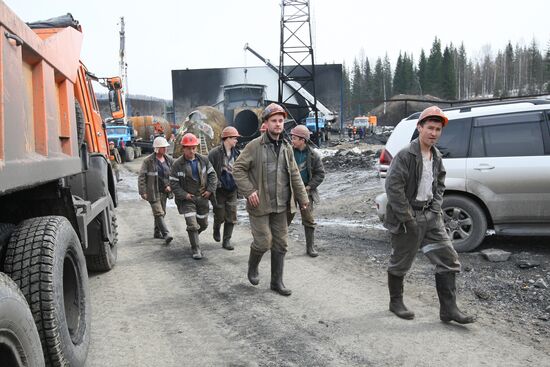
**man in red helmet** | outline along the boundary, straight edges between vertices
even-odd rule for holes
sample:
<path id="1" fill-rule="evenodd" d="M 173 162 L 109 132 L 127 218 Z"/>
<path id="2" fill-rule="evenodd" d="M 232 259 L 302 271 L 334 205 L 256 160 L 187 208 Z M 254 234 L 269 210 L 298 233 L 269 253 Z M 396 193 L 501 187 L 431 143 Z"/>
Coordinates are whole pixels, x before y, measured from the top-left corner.
<path id="1" fill-rule="evenodd" d="M 210 151 L 208 157 L 215 171 L 218 178 L 218 182 L 216 192 L 216 203 L 213 207 L 214 216 L 213 237 L 216 242 L 221 242 L 220 226 L 224 223 L 222 248 L 229 250 L 233 250 L 234 248 L 230 241 L 235 223 L 237 222 L 237 188 L 233 176 L 233 169 L 234 163 L 240 153 L 236 146 L 240 135 L 236 128 L 232 126 L 225 127 L 221 133 L 222 143 Z"/>
<path id="2" fill-rule="evenodd" d="M 442 155 L 435 146 L 448 119 L 441 109 L 433 105 L 422 112 L 417 123 L 418 137 L 398 153 L 392 161 L 386 178 L 385 187 L 388 199 L 387 212 L 384 225 L 390 231 L 392 250 L 388 267 L 388 284 L 390 296 L 389 310 L 402 319 L 414 319 L 414 313 L 403 304 L 403 281 L 415 258 L 419 248 L 435 266 L 436 287 L 440 303 L 440 319 L 444 322 L 454 321 L 463 324 L 474 323 L 474 317 L 463 314 L 456 305 L 456 291 L 455 276 L 460 270 L 458 256 L 446 231 L 444 225 L 441 208 L 445 186 L 444 184 L 446 173 L 442 160 Z"/>
<path id="3" fill-rule="evenodd" d="M 301 210 L 301 215 L 302 225 L 304 226 L 306 242 L 306 251 L 309 256 L 313 257 L 317 257 L 318 253 L 315 247 L 314 240 L 314 233 L 316 225 L 313 215 L 313 203 L 319 201 L 319 195 L 316 188 L 324 181 L 325 173 L 321 158 L 317 152 L 309 144 L 311 131 L 304 125 L 298 125 L 291 130 L 291 141 L 294 153 L 294 157 L 300 172 L 301 177 L 307 191 L 309 200 L 309 204 L 306 209 Z M 295 213 L 288 212 L 288 224 L 292 223 Z"/>
<path id="4" fill-rule="evenodd" d="M 199 244 L 199 234 L 208 227 L 209 200 L 216 189 L 217 183 L 217 177 L 215 171 L 207 157 L 196 153 L 199 142 L 196 136 L 190 133 L 186 133 L 183 137 L 181 143 L 183 147 L 183 154 L 173 163 L 170 174 L 170 180 L 172 183 L 172 190 L 175 196 L 175 200 L 179 213 L 183 214 L 186 222 L 188 235 L 192 250 L 192 257 L 197 260 L 202 258 L 202 255 Z"/>
<path id="5" fill-rule="evenodd" d="M 301 208 L 305 209 L 308 204 L 308 197 L 297 166 L 294 159 L 291 145 L 283 139 L 282 135 L 287 111 L 273 102 L 264 109 L 261 119 L 267 123 L 267 131 L 257 138 L 248 143 L 235 163 L 233 170 L 234 177 L 239 191 L 247 200 L 247 207 L 253 239 L 249 260 L 248 279 L 254 286 L 259 283 L 258 266 L 264 253 L 271 249 L 271 289 L 282 295 L 288 296 L 292 291 L 284 286 L 283 279 L 284 258 L 287 250 L 288 231 L 287 216 L 287 210 L 291 203 L 298 202 Z M 293 212 L 296 208 L 290 207 Z"/>

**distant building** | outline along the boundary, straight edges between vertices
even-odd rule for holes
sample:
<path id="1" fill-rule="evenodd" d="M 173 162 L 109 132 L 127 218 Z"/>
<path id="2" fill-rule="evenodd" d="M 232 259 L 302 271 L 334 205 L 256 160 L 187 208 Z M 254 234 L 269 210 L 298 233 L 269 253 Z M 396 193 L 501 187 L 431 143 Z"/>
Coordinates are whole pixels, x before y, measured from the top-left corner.
<path id="1" fill-rule="evenodd" d="M 154 97 L 138 95 L 130 95 L 126 100 L 128 108 L 126 112 L 127 116 L 147 116 L 149 115 L 162 117 L 169 122 L 174 123 L 174 114 L 172 101 L 167 100 Z M 110 117 L 108 98 L 107 94 L 97 94 L 96 96 L 98 101 L 102 118 Z"/>

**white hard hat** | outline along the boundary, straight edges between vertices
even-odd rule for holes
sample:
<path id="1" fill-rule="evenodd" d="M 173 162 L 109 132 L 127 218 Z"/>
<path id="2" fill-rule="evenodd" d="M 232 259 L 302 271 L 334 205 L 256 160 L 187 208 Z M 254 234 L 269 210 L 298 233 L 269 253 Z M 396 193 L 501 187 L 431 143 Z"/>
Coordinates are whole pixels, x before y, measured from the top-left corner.
<path id="1" fill-rule="evenodd" d="M 156 137 L 153 142 L 153 148 L 156 148 L 169 147 L 170 145 L 164 137 L 158 136 L 160 137 Z"/>

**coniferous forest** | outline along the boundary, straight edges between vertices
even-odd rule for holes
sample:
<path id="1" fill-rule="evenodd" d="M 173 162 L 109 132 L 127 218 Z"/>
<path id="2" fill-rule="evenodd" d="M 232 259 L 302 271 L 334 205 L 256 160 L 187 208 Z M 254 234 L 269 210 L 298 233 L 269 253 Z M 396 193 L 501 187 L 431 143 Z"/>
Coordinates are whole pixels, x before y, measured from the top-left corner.
<path id="1" fill-rule="evenodd" d="M 355 116 L 366 114 L 383 101 L 401 94 L 412 95 L 418 98 L 429 95 L 447 101 L 468 100 L 485 98 L 523 96 L 550 93 L 550 42 L 541 49 L 534 40 L 528 45 L 513 45 L 510 41 L 504 49 L 495 52 L 486 45 L 476 57 L 468 56 L 464 43 L 457 47 L 451 44 L 443 46 L 436 36 L 428 53 L 422 49 L 417 58 L 407 53 L 400 53 L 393 68 L 387 55 L 383 58 L 378 57 L 373 65 L 366 55 L 355 59 L 352 65 L 343 65 L 344 119 L 349 119 Z"/>

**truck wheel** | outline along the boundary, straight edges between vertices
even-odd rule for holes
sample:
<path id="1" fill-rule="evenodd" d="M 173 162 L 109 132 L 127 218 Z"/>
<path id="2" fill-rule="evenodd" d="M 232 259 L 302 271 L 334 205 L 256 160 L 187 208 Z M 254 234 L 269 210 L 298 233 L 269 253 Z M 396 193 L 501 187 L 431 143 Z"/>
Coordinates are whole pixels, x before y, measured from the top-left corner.
<path id="1" fill-rule="evenodd" d="M 10 223 L 0 223 L 0 271 L 3 271 L 3 264 L 5 256 L 7 244 L 12 232 L 15 228 L 15 225 Z"/>
<path id="2" fill-rule="evenodd" d="M 0 273 L 0 360 L 4 366 L 44 366 L 44 357 L 42 351 L 41 343 L 35 323 L 27 302 L 15 283 L 5 273 Z"/>
<path id="3" fill-rule="evenodd" d="M 79 101 L 75 100 L 76 126 L 77 124 L 77 139 L 79 150 L 82 145 L 84 141 L 85 133 L 85 124 L 84 115 L 81 107 Z"/>
<path id="4" fill-rule="evenodd" d="M 89 231 L 88 238 L 90 246 L 99 246 L 99 253 L 92 255 L 86 255 L 87 270 L 101 272 L 110 270 L 115 266 L 117 258 L 117 245 L 118 241 L 117 218 L 113 212 L 111 222 L 111 229 L 113 234 L 113 238 L 112 242 L 107 241 L 103 241 L 101 234 L 101 227 L 102 223 L 99 219 L 95 219 L 89 226 L 97 227 L 97 230 Z"/>
<path id="5" fill-rule="evenodd" d="M 142 156 L 142 151 L 141 147 L 136 147 L 134 148 L 135 150 L 135 158 L 138 158 Z"/>
<path id="6" fill-rule="evenodd" d="M 59 216 L 47 216 L 28 219 L 20 223 L 12 234 L 8 245 L 4 267 L 5 271 L 19 287 L 28 302 L 40 336 L 45 361 L 48 366 L 61 365 L 84 366 L 90 342 L 90 333 L 91 312 L 87 273 L 84 256 L 78 236 L 67 219 Z"/>
<path id="7" fill-rule="evenodd" d="M 134 160 L 135 156 L 134 148 L 133 147 L 127 146 L 125 149 L 125 160 L 126 162 L 130 162 Z"/>
<path id="8" fill-rule="evenodd" d="M 452 195 L 444 197 L 442 206 L 443 216 L 445 227 L 453 243 L 454 248 L 458 252 L 465 252 L 473 250 L 481 244 L 485 236 L 487 228 L 487 220 L 483 211 L 478 204 L 472 200 L 462 196 Z"/>

